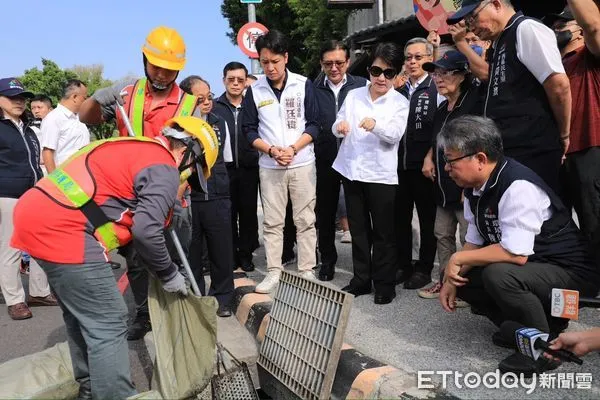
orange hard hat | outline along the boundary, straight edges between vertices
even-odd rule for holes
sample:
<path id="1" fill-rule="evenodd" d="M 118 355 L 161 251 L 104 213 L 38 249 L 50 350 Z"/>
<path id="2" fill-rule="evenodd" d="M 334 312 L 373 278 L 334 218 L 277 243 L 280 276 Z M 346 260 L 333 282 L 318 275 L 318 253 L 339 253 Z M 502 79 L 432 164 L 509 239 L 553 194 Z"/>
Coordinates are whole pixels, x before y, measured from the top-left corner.
<path id="1" fill-rule="evenodd" d="M 186 47 L 183 39 L 176 30 L 163 26 L 159 26 L 151 31 L 147 37 L 144 45 L 142 51 L 148 61 L 155 66 L 166 69 L 180 71 L 184 68 L 186 61 Z"/>

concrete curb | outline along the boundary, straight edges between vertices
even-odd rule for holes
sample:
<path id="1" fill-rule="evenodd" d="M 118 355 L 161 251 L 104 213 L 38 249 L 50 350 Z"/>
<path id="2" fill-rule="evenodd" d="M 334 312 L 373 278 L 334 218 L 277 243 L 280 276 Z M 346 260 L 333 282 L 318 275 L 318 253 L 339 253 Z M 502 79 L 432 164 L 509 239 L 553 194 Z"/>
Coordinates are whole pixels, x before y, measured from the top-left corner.
<path id="1" fill-rule="evenodd" d="M 417 376 L 366 356 L 351 346 L 344 343 L 342 349 L 332 389 L 331 399 L 415 399 L 457 399 L 437 387 L 430 390 L 417 389 Z M 256 283 L 244 274 L 236 272 L 234 282 L 235 288 L 232 309 L 239 321 L 252 335 L 256 340 L 260 349 L 269 321 L 269 315 L 272 304 L 272 299 L 269 295 L 254 293 Z"/>

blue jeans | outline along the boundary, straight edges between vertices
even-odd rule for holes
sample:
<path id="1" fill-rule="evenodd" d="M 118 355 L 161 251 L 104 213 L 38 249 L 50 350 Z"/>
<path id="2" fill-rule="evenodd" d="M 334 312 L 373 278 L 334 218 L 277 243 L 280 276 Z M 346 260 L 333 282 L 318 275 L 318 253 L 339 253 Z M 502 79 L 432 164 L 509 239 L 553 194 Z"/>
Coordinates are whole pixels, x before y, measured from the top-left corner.
<path id="1" fill-rule="evenodd" d="M 40 260 L 36 260 L 47 274 L 50 285 L 56 293 L 66 326 L 71 357 L 75 379 L 80 383 L 80 398 L 107 399 L 122 399 L 136 394 L 130 375 L 129 352 L 126 339 L 127 329 L 127 308 L 123 298 L 118 290 L 110 264 L 102 262 L 79 264 L 58 264 Z"/>

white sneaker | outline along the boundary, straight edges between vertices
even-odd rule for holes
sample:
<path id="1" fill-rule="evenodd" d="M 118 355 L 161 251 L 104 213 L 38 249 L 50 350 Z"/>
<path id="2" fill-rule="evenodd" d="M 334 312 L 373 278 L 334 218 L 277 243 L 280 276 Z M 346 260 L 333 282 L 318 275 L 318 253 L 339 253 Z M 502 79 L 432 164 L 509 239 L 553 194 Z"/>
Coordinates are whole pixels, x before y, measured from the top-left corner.
<path id="1" fill-rule="evenodd" d="M 299 272 L 299 276 L 302 278 L 312 281 L 316 282 L 317 280 L 317 279 L 313 271 L 305 271 L 303 272 Z"/>
<path id="2" fill-rule="evenodd" d="M 255 291 L 257 293 L 267 294 L 271 292 L 276 287 L 279 282 L 281 272 L 277 271 L 278 272 L 268 272 L 267 276 L 263 280 L 263 281 L 256 286 Z"/>
<path id="3" fill-rule="evenodd" d="M 352 241 L 352 239 L 350 231 L 344 231 L 340 240 L 341 243 L 351 243 Z"/>

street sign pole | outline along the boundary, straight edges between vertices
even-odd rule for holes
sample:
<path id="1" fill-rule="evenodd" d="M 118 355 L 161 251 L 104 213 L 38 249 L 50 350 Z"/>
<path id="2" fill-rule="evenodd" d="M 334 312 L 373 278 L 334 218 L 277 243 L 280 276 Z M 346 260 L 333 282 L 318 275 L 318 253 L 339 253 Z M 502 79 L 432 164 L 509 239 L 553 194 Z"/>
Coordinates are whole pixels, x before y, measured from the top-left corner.
<path id="1" fill-rule="evenodd" d="M 248 22 L 256 22 L 256 13 L 255 4 L 249 3 L 248 6 Z M 256 59 L 251 59 L 251 73 L 254 75 L 259 73 L 260 65 L 259 66 L 259 61 Z"/>

